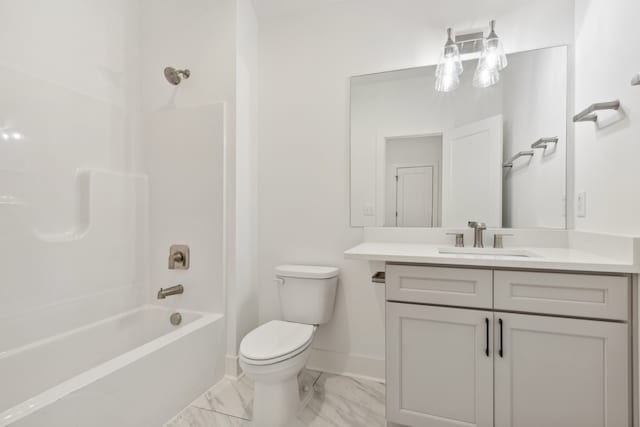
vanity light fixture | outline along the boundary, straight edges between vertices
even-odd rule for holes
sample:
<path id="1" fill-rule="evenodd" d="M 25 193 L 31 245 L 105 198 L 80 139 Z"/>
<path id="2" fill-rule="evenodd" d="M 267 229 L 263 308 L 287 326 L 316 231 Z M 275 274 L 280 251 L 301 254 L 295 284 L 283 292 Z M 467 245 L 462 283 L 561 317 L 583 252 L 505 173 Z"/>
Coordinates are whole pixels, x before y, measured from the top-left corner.
<path id="1" fill-rule="evenodd" d="M 436 71 L 436 78 L 435 89 L 440 92 L 449 92 L 454 90 L 459 86 L 460 80 L 460 76 L 463 71 L 463 67 L 458 46 L 453 40 L 452 35 L 452 29 L 448 27 L 447 32 L 448 37 L 444 47 L 443 47 L 439 62 Z"/>
<path id="2" fill-rule="evenodd" d="M 490 31 L 485 40 L 482 32 L 472 33 L 457 36 L 454 41 L 451 28 L 447 28 L 447 40 L 442 50 L 435 74 L 436 80 L 435 89 L 440 92 L 449 92 L 458 88 L 463 70 L 463 66 L 461 58 L 461 51 L 466 55 L 473 55 L 480 51 L 478 62 L 473 79 L 473 87 L 486 88 L 494 85 L 500 81 L 500 72 L 509 64 L 500 38 L 495 31 L 495 20 L 491 20 L 490 25 Z"/>
<path id="3" fill-rule="evenodd" d="M 495 31 L 495 20 L 490 21 L 490 32 L 484 43 L 481 55 L 474 75 L 473 84 L 475 87 L 484 88 L 489 87 L 497 83 L 500 79 L 500 71 L 507 67 L 508 61 L 501 40 Z"/>

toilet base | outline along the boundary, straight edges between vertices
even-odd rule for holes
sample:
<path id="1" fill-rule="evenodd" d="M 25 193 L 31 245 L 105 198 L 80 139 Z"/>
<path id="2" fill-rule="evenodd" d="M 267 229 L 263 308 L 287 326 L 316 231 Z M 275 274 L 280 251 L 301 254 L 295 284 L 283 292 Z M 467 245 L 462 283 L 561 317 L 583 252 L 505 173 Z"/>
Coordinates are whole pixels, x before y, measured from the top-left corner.
<path id="1" fill-rule="evenodd" d="M 241 365 L 246 375 L 254 381 L 253 421 L 249 424 L 253 427 L 291 427 L 296 426 L 296 417 L 303 404 L 307 404 L 311 396 L 306 393 L 300 397 L 298 375 L 304 367 L 309 355 L 309 348 L 290 359 L 271 365 L 256 366 L 248 364 L 241 359 Z"/>
<path id="2" fill-rule="evenodd" d="M 281 383 L 274 384 L 262 383 L 255 383 L 253 415 L 253 427 L 292 427 L 296 418 L 300 401 L 298 386 L 297 375 Z"/>

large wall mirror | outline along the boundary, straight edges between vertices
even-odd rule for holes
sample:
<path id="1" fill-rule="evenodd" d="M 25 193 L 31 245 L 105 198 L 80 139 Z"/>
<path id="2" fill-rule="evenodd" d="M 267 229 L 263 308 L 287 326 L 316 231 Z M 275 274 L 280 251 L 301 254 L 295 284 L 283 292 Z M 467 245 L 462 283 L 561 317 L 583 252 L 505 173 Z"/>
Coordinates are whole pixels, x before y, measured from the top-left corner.
<path id="1" fill-rule="evenodd" d="M 508 54 L 509 66 L 502 71 L 499 83 L 487 88 L 475 88 L 472 82 L 477 60 L 465 61 L 460 85 L 455 91 L 443 93 L 435 90 L 435 65 L 354 77 L 351 81 L 351 226 L 416 227 L 465 227 L 470 220 L 485 222 L 490 227 L 517 228 L 566 228 L 567 71 L 568 63 L 566 46 Z"/>

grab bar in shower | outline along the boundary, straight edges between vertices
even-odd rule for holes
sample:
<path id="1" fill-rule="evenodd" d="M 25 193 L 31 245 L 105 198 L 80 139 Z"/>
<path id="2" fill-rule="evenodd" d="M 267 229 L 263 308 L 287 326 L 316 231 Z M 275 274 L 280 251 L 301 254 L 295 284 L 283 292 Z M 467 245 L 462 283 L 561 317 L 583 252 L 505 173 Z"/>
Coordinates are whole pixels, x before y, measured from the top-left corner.
<path id="1" fill-rule="evenodd" d="M 547 148 L 548 144 L 554 144 L 558 143 L 559 139 L 558 137 L 543 137 L 538 140 L 531 145 L 531 148 L 534 149 L 540 148 L 545 149 Z"/>
<path id="2" fill-rule="evenodd" d="M 503 165 L 504 168 L 512 168 L 513 166 L 513 162 L 517 159 L 521 157 L 529 156 L 530 157 L 534 156 L 534 151 L 530 150 L 528 151 L 523 151 L 519 152 L 512 157 L 509 161 L 504 164 Z"/>
<path id="3" fill-rule="evenodd" d="M 631 83 L 632 86 L 640 86 L 640 73 L 638 73 L 632 78 Z"/>
<path id="4" fill-rule="evenodd" d="M 589 121 L 596 122 L 598 118 L 597 114 L 594 114 L 595 111 L 608 110 L 618 110 L 620 107 L 620 101 L 618 100 L 609 102 L 597 103 L 591 105 L 587 108 L 578 114 L 573 117 L 573 122 L 582 122 Z"/>

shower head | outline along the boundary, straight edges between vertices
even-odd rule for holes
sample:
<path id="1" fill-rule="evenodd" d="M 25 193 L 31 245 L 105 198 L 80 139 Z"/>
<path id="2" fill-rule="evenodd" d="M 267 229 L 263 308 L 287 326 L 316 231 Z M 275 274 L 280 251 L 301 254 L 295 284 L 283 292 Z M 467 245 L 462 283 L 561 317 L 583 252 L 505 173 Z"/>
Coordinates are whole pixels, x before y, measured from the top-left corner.
<path id="1" fill-rule="evenodd" d="M 182 79 L 181 76 L 187 80 L 190 76 L 191 72 L 187 69 L 181 70 L 177 70 L 172 67 L 166 67 L 164 70 L 165 77 L 170 84 L 175 85 L 179 85 Z"/>

